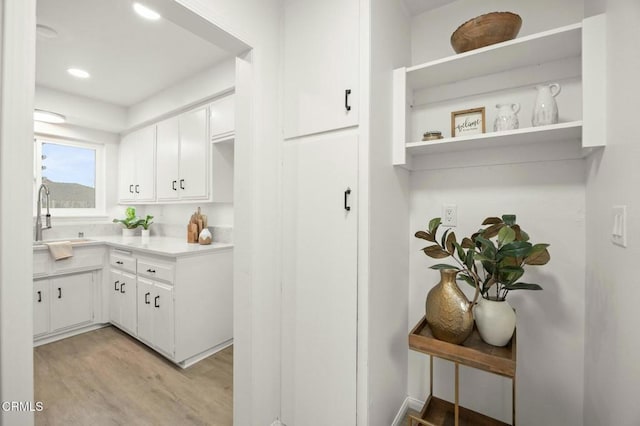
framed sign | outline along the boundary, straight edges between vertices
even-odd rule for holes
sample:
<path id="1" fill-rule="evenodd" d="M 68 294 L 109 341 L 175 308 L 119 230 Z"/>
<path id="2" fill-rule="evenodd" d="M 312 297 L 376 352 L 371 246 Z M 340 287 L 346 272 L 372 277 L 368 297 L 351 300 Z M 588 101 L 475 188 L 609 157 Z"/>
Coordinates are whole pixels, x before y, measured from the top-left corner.
<path id="1" fill-rule="evenodd" d="M 455 137 L 469 135 L 485 133 L 485 107 L 477 108 L 451 112 L 451 137 Z"/>

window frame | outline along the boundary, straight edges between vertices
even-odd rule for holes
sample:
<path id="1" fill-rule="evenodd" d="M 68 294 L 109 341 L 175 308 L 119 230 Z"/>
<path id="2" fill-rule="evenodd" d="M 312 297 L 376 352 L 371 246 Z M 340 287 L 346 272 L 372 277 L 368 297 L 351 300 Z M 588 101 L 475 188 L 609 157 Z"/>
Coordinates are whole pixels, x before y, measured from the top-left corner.
<path id="1" fill-rule="evenodd" d="M 53 218 L 63 218 L 102 217 L 106 217 L 106 178 L 105 173 L 106 165 L 105 144 L 86 141 L 82 141 L 60 137 L 54 137 L 46 135 L 34 134 L 34 161 L 33 210 L 34 218 L 37 213 L 37 192 L 42 182 L 42 143 L 50 143 L 67 146 L 95 150 L 95 208 L 51 208 L 50 212 Z"/>

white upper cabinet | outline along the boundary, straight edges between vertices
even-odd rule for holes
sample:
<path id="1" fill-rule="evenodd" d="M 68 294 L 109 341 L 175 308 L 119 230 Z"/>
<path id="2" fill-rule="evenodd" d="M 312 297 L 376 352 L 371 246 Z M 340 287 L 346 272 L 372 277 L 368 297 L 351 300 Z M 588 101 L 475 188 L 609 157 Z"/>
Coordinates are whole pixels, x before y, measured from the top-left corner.
<path id="1" fill-rule="evenodd" d="M 235 131 L 235 107 L 234 96 L 228 96 L 217 100 L 210 105 L 210 131 L 211 139 L 213 140 L 229 136 Z"/>
<path id="2" fill-rule="evenodd" d="M 155 200 L 155 156 L 156 134 L 155 126 L 149 126 L 133 132 L 123 137 L 120 143 L 119 152 L 119 198 L 121 202 L 149 202 Z"/>
<path id="3" fill-rule="evenodd" d="M 209 198 L 208 171 L 209 164 L 208 107 L 202 107 L 161 122 L 157 126 L 157 174 L 156 178 L 158 197 L 158 201 L 200 200 Z"/>
<path id="4" fill-rule="evenodd" d="M 289 0 L 285 2 L 284 31 L 284 138 L 290 138 L 358 125 L 359 97 L 359 0 Z"/>

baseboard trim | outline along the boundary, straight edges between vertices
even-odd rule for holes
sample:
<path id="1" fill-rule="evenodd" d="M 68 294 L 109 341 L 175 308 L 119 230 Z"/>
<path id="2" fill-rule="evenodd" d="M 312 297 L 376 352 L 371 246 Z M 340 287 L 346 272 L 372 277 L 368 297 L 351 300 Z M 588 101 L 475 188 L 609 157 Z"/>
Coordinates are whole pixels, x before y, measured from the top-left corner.
<path id="1" fill-rule="evenodd" d="M 92 324 L 68 331 L 64 331 L 56 334 L 50 335 L 45 335 L 34 340 L 34 347 L 50 343 L 77 335 L 92 331 L 109 326 L 109 323 L 102 323 L 98 324 Z"/>
<path id="2" fill-rule="evenodd" d="M 421 411 L 421 410 L 425 402 L 408 396 L 407 396 L 403 402 L 391 426 L 401 426 L 406 415 L 409 409 L 416 411 Z"/>
<path id="3" fill-rule="evenodd" d="M 233 343 L 233 339 L 230 339 L 216 346 L 194 356 L 182 361 L 177 363 L 178 366 L 185 369 L 206 358 L 232 345 Z"/>

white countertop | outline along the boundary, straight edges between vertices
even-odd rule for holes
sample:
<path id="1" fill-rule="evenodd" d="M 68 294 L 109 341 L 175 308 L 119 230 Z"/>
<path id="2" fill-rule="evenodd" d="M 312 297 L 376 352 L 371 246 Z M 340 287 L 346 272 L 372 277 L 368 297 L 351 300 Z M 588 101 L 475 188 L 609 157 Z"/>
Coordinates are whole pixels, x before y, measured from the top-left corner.
<path id="1" fill-rule="evenodd" d="M 133 250 L 158 255 L 178 257 L 201 254 L 209 252 L 233 248 L 233 244 L 225 243 L 218 243 L 214 242 L 210 245 L 190 244 L 186 242 L 183 238 L 152 236 L 143 240 L 141 236 L 125 237 L 112 235 L 110 236 L 102 236 L 79 239 L 71 239 L 67 240 L 61 239 L 55 241 L 71 241 L 73 245 L 78 247 L 105 244 L 116 249 L 127 250 Z M 42 244 L 34 244 L 34 250 L 45 250 L 47 241 L 43 241 Z"/>

